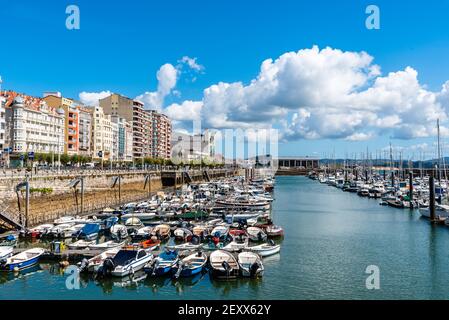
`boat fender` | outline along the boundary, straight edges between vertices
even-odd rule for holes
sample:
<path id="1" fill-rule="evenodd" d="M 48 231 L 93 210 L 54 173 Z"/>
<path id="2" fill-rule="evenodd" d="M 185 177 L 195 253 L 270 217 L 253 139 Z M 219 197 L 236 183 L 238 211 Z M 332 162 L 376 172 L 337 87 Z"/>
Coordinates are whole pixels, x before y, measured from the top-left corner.
<path id="1" fill-rule="evenodd" d="M 15 272 L 19 272 L 20 271 L 19 266 L 18 268 L 17 266 L 13 268 L 14 273 Z"/>

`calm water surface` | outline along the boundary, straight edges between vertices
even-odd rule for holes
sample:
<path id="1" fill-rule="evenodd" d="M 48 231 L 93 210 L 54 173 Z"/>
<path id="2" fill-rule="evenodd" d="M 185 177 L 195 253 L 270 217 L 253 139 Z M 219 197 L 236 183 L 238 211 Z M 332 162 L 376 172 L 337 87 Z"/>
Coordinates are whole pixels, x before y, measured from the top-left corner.
<path id="1" fill-rule="evenodd" d="M 66 277 L 56 265 L 42 263 L 27 273 L 0 275 L 0 299 L 445 299 L 449 298 L 449 228 L 442 226 L 432 226 L 416 212 L 380 206 L 376 200 L 362 198 L 302 177 L 278 177 L 275 192 L 275 201 L 273 207 L 273 217 L 276 223 L 283 226 L 286 234 L 282 244 L 281 254 L 264 259 L 265 274 L 262 280 L 241 280 L 225 282 L 210 281 L 208 274 L 174 282 L 169 279 L 153 279 L 141 280 L 137 278 L 99 282 L 82 277 L 80 290 L 66 290 Z M 366 275 L 365 270 L 368 265 L 377 265 L 380 270 L 380 290 L 367 290 L 365 286 Z"/>

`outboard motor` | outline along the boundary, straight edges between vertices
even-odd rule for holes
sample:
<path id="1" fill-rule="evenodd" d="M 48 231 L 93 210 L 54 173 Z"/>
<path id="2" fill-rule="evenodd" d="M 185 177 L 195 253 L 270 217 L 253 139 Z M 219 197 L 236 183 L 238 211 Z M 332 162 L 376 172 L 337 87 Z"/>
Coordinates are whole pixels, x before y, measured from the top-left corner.
<path id="1" fill-rule="evenodd" d="M 270 240 L 269 238 L 268 243 L 270 246 L 275 246 L 275 242 L 271 239 Z"/>
<path id="2" fill-rule="evenodd" d="M 115 267 L 113 260 L 111 258 L 107 258 L 103 263 L 102 268 L 102 276 L 104 276 L 104 277 L 111 274 Z"/>
<path id="3" fill-rule="evenodd" d="M 88 263 L 88 261 L 85 257 L 81 262 L 79 269 L 80 274 L 82 272 L 83 272 L 87 271 Z"/>
<path id="4" fill-rule="evenodd" d="M 228 262 L 227 261 L 223 261 L 222 263 L 222 267 L 223 267 L 228 277 L 229 277 L 230 273 L 232 270 L 232 269 Z"/>
<path id="5" fill-rule="evenodd" d="M 256 262 L 252 264 L 249 269 L 250 273 L 250 275 L 251 277 L 255 277 L 257 273 L 257 272 L 260 267 L 259 263 Z"/>
<path id="6" fill-rule="evenodd" d="M 257 237 L 259 241 L 263 241 L 263 237 L 262 232 L 259 232 L 257 235 Z"/>
<path id="7" fill-rule="evenodd" d="M 192 235 L 191 242 L 192 244 L 196 245 L 200 243 L 200 238 L 198 236 L 194 235 L 193 237 Z"/>
<path id="8" fill-rule="evenodd" d="M 158 267 L 158 266 L 160 262 L 160 260 L 158 259 L 154 259 L 151 263 L 151 267 L 152 271 L 151 274 L 154 276 Z"/>
<path id="9" fill-rule="evenodd" d="M 178 262 L 178 266 L 177 264 L 178 269 L 174 276 L 175 279 L 178 279 L 183 269 L 184 265 L 184 264 L 180 259 Z"/>

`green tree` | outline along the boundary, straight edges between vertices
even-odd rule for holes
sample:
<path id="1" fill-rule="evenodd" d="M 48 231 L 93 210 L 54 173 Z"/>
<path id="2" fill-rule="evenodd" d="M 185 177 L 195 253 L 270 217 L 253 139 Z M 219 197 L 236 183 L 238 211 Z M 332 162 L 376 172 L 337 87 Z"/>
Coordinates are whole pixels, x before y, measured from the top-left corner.
<path id="1" fill-rule="evenodd" d="M 71 165 L 75 164 L 78 164 L 80 160 L 80 156 L 79 156 L 76 154 L 72 155 L 70 158 L 70 162 L 73 164 Z"/>
<path id="2" fill-rule="evenodd" d="M 61 164 L 66 165 L 70 162 L 70 156 L 65 153 L 63 154 L 61 154 L 60 158 Z"/>

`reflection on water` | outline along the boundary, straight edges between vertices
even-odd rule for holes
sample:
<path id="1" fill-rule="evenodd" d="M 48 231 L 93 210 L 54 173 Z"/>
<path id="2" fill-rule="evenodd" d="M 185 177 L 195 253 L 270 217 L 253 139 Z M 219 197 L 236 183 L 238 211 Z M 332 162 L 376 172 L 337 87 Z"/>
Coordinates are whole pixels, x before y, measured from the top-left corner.
<path id="1" fill-rule="evenodd" d="M 431 225 L 414 210 L 403 210 L 379 205 L 378 200 L 364 198 L 302 177 L 277 177 L 273 215 L 275 222 L 284 228 L 285 234 L 280 254 L 263 259 L 265 271 L 262 279 L 238 279 L 230 281 L 217 281 L 210 278 L 209 273 L 200 274 L 192 278 L 174 280 L 169 277 L 161 278 L 144 278 L 144 274 L 136 273 L 134 277 L 119 279 L 114 278 L 97 280 L 90 276 L 81 276 L 81 290 L 67 290 L 65 284 L 67 276 L 59 265 L 42 263 L 34 268 L 17 273 L 0 274 L 0 299 L 244 299 L 449 299 L 449 228 L 441 225 Z M 381 290 L 367 290 L 365 284 L 366 276 L 365 271 L 368 265 L 377 265 L 381 273 Z"/>

